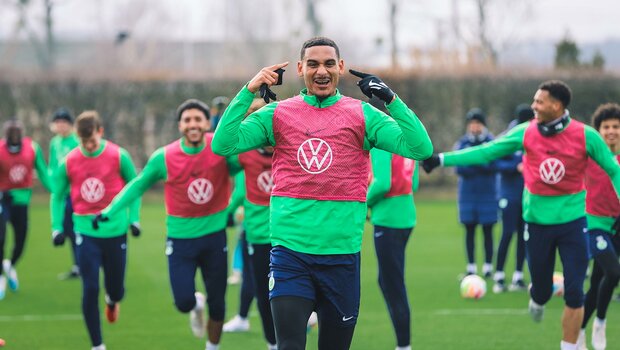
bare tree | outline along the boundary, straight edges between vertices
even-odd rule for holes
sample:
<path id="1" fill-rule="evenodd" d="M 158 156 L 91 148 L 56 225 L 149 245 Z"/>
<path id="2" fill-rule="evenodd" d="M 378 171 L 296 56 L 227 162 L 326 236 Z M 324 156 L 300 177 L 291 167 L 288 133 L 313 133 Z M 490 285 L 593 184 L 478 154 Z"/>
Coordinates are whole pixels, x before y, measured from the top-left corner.
<path id="1" fill-rule="evenodd" d="M 488 59 L 490 63 L 494 66 L 497 64 L 497 52 L 492 43 L 489 39 L 488 34 L 489 36 L 488 30 L 489 31 L 487 19 L 488 14 L 489 10 L 489 5 L 492 0 L 474 0 L 476 3 L 478 15 L 478 37 L 481 47 L 483 55 Z"/>
<path id="2" fill-rule="evenodd" d="M 396 70 L 399 66 L 398 55 L 397 24 L 397 18 L 399 11 L 399 7 L 401 4 L 401 0 L 389 0 L 389 16 L 390 36 L 391 50 L 390 48 L 391 62 L 392 69 Z"/>
<path id="3" fill-rule="evenodd" d="M 311 27 L 312 36 L 319 36 L 321 33 L 322 25 L 317 15 L 316 7 L 319 0 L 306 0 L 306 18 Z"/>

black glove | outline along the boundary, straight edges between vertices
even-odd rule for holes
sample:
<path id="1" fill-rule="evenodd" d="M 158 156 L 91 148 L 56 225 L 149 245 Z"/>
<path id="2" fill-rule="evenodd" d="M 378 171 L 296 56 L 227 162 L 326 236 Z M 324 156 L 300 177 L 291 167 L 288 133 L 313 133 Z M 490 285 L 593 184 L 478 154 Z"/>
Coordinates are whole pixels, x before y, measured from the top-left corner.
<path id="1" fill-rule="evenodd" d="M 104 216 L 100 213 L 98 213 L 92 220 L 92 225 L 93 229 L 98 230 L 99 228 L 99 222 L 104 222 L 109 221 L 109 218 Z"/>
<path id="2" fill-rule="evenodd" d="M 613 225 L 612 226 L 612 231 L 616 233 L 616 235 L 620 234 L 620 214 L 616 219 Z"/>
<path id="3" fill-rule="evenodd" d="M 437 167 L 441 165 L 440 162 L 440 158 L 438 154 L 433 154 L 432 156 L 422 162 L 422 166 L 424 170 L 427 174 L 429 174 Z"/>
<path id="4" fill-rule="evenodd" d="M 270 99 L 275 101 L 276 99 L 276 94 L 272 91 L 271 91 L 266 83 L 262 83 L 259 89 L 260 97 L 263 98 L 266 103 L 270 103 Z M 285 70 L 281 68 L 278 69 L 274 71 L 278 74 L 278 78 L 277 82 L 272 85 L 281 85 L 282 83 L 283 74 Z"/>
<path id="5" fill-rule="evenodd" d="M 57 247 L 60 246 L 64 245 L 65 239 L 65 234 L 62 232 L 57 231 L 53 231 L 52 234 L 52 241 L 53 245 Z"/>
<path id="6" fill-rule="evenodd" d="M 372 98 L 372 94 L 385 102 L 389 104 L 394 98 L 395 94 L 381 79 L 374 75 L 360 72 L 350 69 L 349 72 L 355 76 L 356 76 L 362 79 L 356 83 L 364 95 L 365 95 L 369 98 Z"/>
<path id="7" fill-rule="evenodd" d="M 131 224 L 130 225 L 129 229 L 130 227 L 131 235 L 134 237 L 139 237 L 141 233 L 141 229 L 139 223 L 136 222 Z"/>

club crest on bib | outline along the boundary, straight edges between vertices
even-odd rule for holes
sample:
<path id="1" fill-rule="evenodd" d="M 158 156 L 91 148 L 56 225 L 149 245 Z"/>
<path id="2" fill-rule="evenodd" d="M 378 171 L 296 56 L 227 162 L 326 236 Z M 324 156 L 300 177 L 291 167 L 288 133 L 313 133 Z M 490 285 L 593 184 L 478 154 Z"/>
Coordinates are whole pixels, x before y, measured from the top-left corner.
<path id="1" fill-rule="evenodd" d="M 257 185 L 259 189 L 265 193 L 266 193 L 270 194 L 273 187 L 273 181 L 272 174 L 271 170 L 266 170 L 259 174 L 257 178 Z"/>
<path id="2" fill-rule="evenodd" d="M 558 183 L 564 178 L 566 171 L 564 164 L 559 159 L 553 158 L 547 158 L 540 164 L 539 169 L 539 173 L 541 178 L 543 182 L 553 185 Z"/>
<path id="3" fill-rule="evenodd" d="M 10 168 L 9 173 L 9 178 L 12 183 L 19 183 L 23 181 L 24 181 L 28 171 L 26 167 L 22 164 L 18 164 Z"/>
<path id="4" fill-rule="evenodd" d="M 80 193 L 82 197 L 86 202 L 91 203 L 95 203 L 99 201 L 104 197 L 105 191 L 105 187 L 102 181 L 97 178 L 91 177 L 85 180 L 80 187 Z"/>
<path id="5" fill-rule="evenodd" d="M 318 174 L 323 172 L 329 168 L 332 163 L 333 157 L 332 150 L 328 143 L 321 139 L 317 138 L 310 138 L 303 142 L 298 149 L 297 155 L 297 159 L 303 170 L 311 174 Z"/>
<path id="6" fill-rule="evenodd" d="M 212 183 L 208 180 L 204 178 L 199 178 L 192 181 L 188 187 L 187 194 L 191 202 L 200 205 L 204 204 L 210 201 L 213 196 L 213 187 Z"/>

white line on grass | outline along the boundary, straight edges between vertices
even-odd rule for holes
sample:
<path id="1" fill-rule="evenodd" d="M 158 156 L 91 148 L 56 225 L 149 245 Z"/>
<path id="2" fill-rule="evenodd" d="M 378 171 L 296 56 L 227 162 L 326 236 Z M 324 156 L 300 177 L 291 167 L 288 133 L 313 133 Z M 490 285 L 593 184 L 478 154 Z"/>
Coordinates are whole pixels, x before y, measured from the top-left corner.
<path id="1" fill-rule="evenodd" d="M 476 315 L 484 316 L 507 315 L 523 315 L 528 313 L 528 310 L 525 308 L 520 308 L 518 309 L 441 309 L 434 312 L 433 314 L 441 316 L 455 316 L 461 315 L 465 316 Z"/>
<path id="2" fill-rule="evenodd" d="M 26 322 L 49 321 L 69 321 L 82 320 L 82 315 L 78 314 L 58 314 L 56 315 L 26 315 L 4 316 L 0 316 L 0 322 Z"/>

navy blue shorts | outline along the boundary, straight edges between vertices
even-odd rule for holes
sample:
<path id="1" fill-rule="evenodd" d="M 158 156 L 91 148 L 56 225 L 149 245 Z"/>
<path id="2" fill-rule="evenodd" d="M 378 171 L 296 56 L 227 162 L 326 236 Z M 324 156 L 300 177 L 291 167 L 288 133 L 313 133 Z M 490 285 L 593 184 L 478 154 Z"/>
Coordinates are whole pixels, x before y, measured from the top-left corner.
<path id="1" fill-rule="evenodd" d="M 225 314 L 225 294 L 227 283 L 227 269 L 228 263 L 227 254 L 226 235 L 225 230 L 192 239 L 183 239 L 167 238 L 166 247 L 166 254 L 168 258 L 169 276 L 175 304 L 180 312 L 190 312 L 195 307 L 195 277 L 197 269 L 200 269 L 205 286 L 207 296 L 208 314 L 213 321 L 223 321 Z"/>
<path id="2" fill-rule="evenodd" d="M 524 235 L 526 246 L 528 264 L 532 280 L 531 297 L 538 304 L 543 305 L 552 297 L 552 279 L 556 257 L 556 249 L 559 253 L 563 267 L 564 281 L 564 297 L 567 307 L 578 308 L 583 306 L 584 298 L 583 287 L 589 260 L 587 231 L 586 226 L 586 218 L 584 217 L 567 223 L 554 225 L 542 225 L 530 223 L 526 224 Z"/>
<path id="3" fill-rule="evenodd" d="M 497 201 L 476 202 L 466 201 L 459 201 L 458 204 L 459 222 L 463 224 L 495 224 L 498 220 L 498 212 Z"/>
<path id="4" fill-rule="evenodd" d="M 315 310 L 324 316 L 322 322 L 326 322 L 344 327 L 355 325 L 359 313 L 360 295 L 360 254 L 315 255 L 296 252 L 281 246 L 277 246 L 272 249 L 271 253 L 269 287 L 271 299 L 282 296 L 294 296 L 301 297 L 315 301 Z"/>
<path id="5" fill-rule="evenodd" d="M 613 235 L 608 232 L 598 229 L 588 231 L 589 243 L 589 248 L 590 258 L 593 258 L 602 253 L 606 251 L 611 251 L 614 255 L 618 255 L 614 246 Z"/>

